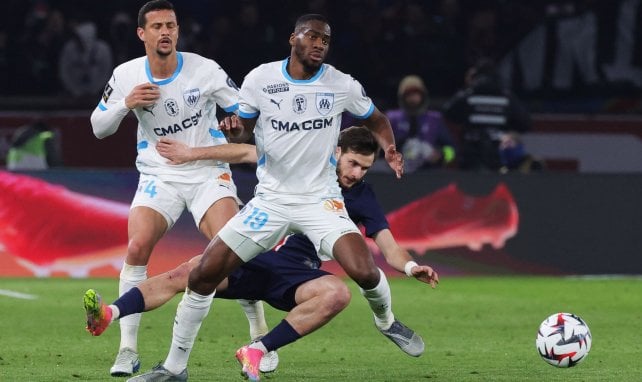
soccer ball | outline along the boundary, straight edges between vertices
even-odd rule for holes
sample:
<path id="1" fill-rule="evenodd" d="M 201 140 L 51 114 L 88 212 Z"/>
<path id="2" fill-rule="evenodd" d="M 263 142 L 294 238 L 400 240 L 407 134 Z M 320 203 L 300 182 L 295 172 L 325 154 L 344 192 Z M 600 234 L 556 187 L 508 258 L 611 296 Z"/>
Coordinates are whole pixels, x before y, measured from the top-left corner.
<path id="1" fill-rule="evenodd" d="M 569 313 L 557 313 L 550 316 L 541 323 L 536 340 L 536 346 L 539 353 L 543 360 L 554 366 L 563 368 L 575 366 L 586 358 L 591 348 L 592 338 L 589 328 L 582 318 L 576 315 Z"/>

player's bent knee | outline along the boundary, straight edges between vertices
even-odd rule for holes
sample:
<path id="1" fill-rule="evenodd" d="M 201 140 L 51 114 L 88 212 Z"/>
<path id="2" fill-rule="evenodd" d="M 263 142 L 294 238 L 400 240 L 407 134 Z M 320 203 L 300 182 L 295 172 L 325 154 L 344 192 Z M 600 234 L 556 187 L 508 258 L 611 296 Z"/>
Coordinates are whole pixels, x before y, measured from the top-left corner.
<path id="1" fill-rule="evenodd" d="M 373 267 L 372 269 L 367 268 L 363 269 L 358 269 L 351 272 L 347 272 L 349 275 L 361 288 L 366 290 L 374 288 L 379 284 L 380 279 L 380 275 L 379 271 L 377 267 Z"/>
<path id="2" fill-rule="evenodd" d="M 347 307 L 351 299 L 351 294 L 349 289 L 343 283 L 343 287 L 338 290 L 337 291 L 334 296 L 335 302 L 335 307 L 336 313 L 340 312 Z"/>
<path id="3" fill-rule="evenodd" d="M 347 307 L 351 299 L 351 293 L 348 287 L 342 281 L 337 279 L 336 282 L 333 282 L 327 285 L 324 291 L 324 298 L 326 309 L 328 310 L 327 314 L 330 316 L 334 316 Z"/>
<path id="4" fill-rule="evenodd" d="M 130 240 L 128 244 L 127 251 L 127 263 L 131 265 L 142 265 L 147 264 L 149 258 L 151 254 L 152 248 L 148 245 L 146 245 L 137 240 Z"/>

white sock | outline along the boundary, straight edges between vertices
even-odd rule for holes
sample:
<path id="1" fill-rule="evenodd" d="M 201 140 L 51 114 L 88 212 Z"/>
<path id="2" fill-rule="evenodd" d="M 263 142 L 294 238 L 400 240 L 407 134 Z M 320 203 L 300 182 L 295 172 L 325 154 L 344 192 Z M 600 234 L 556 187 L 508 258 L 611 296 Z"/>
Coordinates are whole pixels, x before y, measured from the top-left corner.
<path id="1" fill-rule="evenodd" d="M 268 353 L 267 349 L 264 344 L 260 341 L 255 341 L 257 342 L 252 342 L 248 347 L 250 348 L 257 349 L 261 350 L 263 353 L 264 354 Z"/>
<path id="2" fill-rule="evenodd" d="M 385 275 L 381 269 L 379 269 L 380 275 L 380 280 L 378 284 L 375 288 L 368 290 L 360 289 L 361 293 L 367 300 L 374 315 L 375 325 L 380 329 L 385 330 L 389 328 L 394 321 L 394 316 L 391 309 L 391 295 L 390 288 Z"/>
<path id="3" fill-rule="evenodd" d="M 120 315 L 120 311 L 118 307 L 115 305 L 110 305 L 107 307 L 109 307 L 112 313 L 112 315 L 111 322 L 112 322 L 119 319 Z"/>
<path id="4" fill-rule="evenodd" d="M 120 349 L 127 348 L 137 351 L 137 335 L 141 318 L 141 313 L 128 315 L 119 321 L 121 334 L 120 345 Z M 145 280 L 147 279 L 147 266 L 135 266 L 124 263 L 120 273 L 119 290 L 119 296 L 121 296 L 132 288 L 137 286 Z"/>
<path id="5" fill-rule="evenodd" d="M 250 338 L 254 340 L 267 334 L 268 332 L 268 327 L 265 318 L 264 310 L 262 301 L 256 300 L 249 300 L 239 299 L 238 302 L 244 311 L 249 324 Z"/>
<path id="6" fill-rule="evenodd" d="M 169 353 L 163 365 L 167 370 L 174 374 L 180 374 L 187 366 L 188 360 L 194 343 L 203 320 L 207 316 L 211 306 L 214 293 L 204 296 L 187 289 L 182 299 L 178 306 L 176 317 L 174 322 L 172 342 Z"/>

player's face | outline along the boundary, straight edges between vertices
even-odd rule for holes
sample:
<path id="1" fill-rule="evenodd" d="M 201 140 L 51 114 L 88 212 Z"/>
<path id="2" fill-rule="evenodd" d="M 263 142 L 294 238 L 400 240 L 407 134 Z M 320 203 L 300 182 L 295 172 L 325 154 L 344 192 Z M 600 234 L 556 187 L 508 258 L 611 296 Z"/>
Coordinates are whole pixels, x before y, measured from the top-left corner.
<path id="1" fill-rule="evenodd" d="M 292 34 L 290 38 L 290 43 L 293 48 L 294 54 L 299 62 L 301 62 L 306 69 L 311 69 L 316 70 L 322 65 L 328 52 L 330 44 L 330 26 L 320 21 L 313 20 L 306 23 Z"/>
<path id="2" fill-rule="evenodd" d="M 145 43 L 146 52 L 150 53 L 154 52 L 160 56 L 167 56 L 175 52 L 178 36 L 179 29 L 175 13 L 171 10 L 158 10 L 146 13 L 146 23 L 144 28 L 138 28 L 138 32 L 139 38 Z"/>
<path id="3" fill-rule="evenodd" d="M 365 155 L 356 153 L 352 151 L 341 152 L 340 147 L 337 151 L 338 158 L 337 165 L 337 172 L 339 183 L 342 188 L 350 188 L 360 181 L 361 181 L 373 164 L 375 159 L 375 154 Z"/>

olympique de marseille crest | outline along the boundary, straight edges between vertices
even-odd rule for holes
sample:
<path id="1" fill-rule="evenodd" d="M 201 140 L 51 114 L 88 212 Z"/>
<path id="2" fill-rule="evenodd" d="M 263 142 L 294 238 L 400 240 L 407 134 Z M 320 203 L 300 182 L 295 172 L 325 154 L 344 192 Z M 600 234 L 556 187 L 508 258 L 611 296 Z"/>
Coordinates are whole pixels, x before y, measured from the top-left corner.
<path id="1" fill-rule="evenodd" d="M 183 93 L 183 97 L 185 102 L 188 106 L 192 108 L 196 106 L 200 98 L 200 89 L 196 88 L 194 89 L 187 90 Z"/>
<path id="2" fill-rule="evenodd" d="M 316 93 L 316 107 L 318 112 L 322 115 L 328 115 L 333 108 L 334 98 L 334 93 Z"/>

